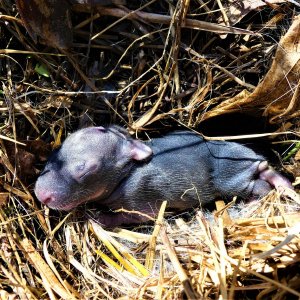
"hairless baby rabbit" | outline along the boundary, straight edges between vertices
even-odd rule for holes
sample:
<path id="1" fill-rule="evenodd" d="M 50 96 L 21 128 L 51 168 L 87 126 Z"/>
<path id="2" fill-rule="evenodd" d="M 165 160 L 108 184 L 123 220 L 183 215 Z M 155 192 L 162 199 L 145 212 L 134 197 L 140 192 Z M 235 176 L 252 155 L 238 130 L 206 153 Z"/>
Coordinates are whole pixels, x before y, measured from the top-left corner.
<path id="1" fill-rule="evenodd" d="M 292 188 L 291 183 L 284 177 L 272 169 L 263 156 L 257 154 L 252 150 L 238 143 L 222 141 L 206 141 L 201 136 L 189 131 L 176 131 L 159 138 L 154 138 L 150 141 L 144 142 L 133 138 L 123 129 L 117 126 L 105 127 L 91 127 L 82 129 L 70 135 L 64 142 L 59 149 L 53 152 L 38 179 L 35 186 L 35 193 L 38 199 L 52 209 L 63 210 L 70 210 L 86 202 L 93 201 L 112 210 L 123 209 L 130 211 L 139 211 L 144 214 L 133 214 L 121 212 L 102 214 L 99 221 L 105 226 L 116 226 L 120 224 L 143 222 L 147 220 L 146 214 L 154 217 L 157 213 L 163 200 L 167 200 L 169 209 L 183 210 L 198 206 L 204 206 L 210 203 L 218 197 L 231 198 L 235 196 L 246 199 L 262 198 L 273 188 L 279 189 L 287 187 Z"/>

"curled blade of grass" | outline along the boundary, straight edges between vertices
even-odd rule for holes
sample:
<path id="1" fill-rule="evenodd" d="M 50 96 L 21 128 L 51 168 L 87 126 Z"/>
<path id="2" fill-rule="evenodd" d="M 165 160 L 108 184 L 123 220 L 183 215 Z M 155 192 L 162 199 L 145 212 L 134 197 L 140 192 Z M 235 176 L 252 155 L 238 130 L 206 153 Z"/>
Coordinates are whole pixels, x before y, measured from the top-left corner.
<path id="1" fill-rule="evenodd" d="M 157 65 L 159 70 L 159 72 L 158 70 L 160 81 L 160 87 L 158 90 L 160 91 L 158 98 L 152 108 L 150 109 L 146 112 L 136 121 L 131 124 L 132 129 L 134 130 L 142 128 L 147 124 L 148 124 L 151 119 L 154 115 L 158 108 L 161 103 L 166 91 L 171 78 L 173 75 L 175 67 L 175 64 L 173 63 L 169 70 L 167 76 L 166 74 L 161 74 L 160 68 L 159 67 L 159 63 L 161 59 L 162 61 L 167 54 L 167 52 L 166 48 L 169 43 L 171 39 L 171 26 L 168 31 L 168 32 L 163 52 L 161 56 L 148 71 L 147 70 L 144 74 L 150 71 L 150 69 L 155 67 L 153 66 Z M 164 79 L 164 75 L 167 77 L 165 81 Z M 170 57 L 168 54 L 168 59 L 169 61 Z M 143 74 L 139 77 L 143 76 Z M 132 83 L 130 85 L 134 83 L 132 81 Z"/>
<path id="2" fill-rule="evenodd" d="M 160 29 L 158 30 L 150 32 L 152 33 L 146 34 L 136 39 L 128 46 L 124 52 L 120 57 L 114 67 L 109 73 L 109 74 L 104 77 L 100 78 L 103 80 L 106 80 L 110 78 L 113 75 L 120 65 L 122 60 L 125 58 L 128 53 L 130 49 L 134 48 L 134 47 L 137 43 L 137 42 L 141 41 L 145 39 L 151 35 L 165 31 L 167 29 Z M 156 66 L 158 63 L 157 61 L 154 65 L 154 66 L 147 70 L 136 79 L 129 85 L 131 85 L 136 82 L 137 82 Z M 125 89 L 129 88 L 129 86 L 126 86 Z"/>
<path id="3" fill-rule="evenodd" d="M 171 68 L 171 70 L 168 76 L 168 78 L 166 82 L 164 83 L 162 91 L 159 97 L 151 109 L 150 109 L 145 113 L 136 121 L 130 126 L 134 129 L 138 129 L 143 127 L 148 124 L 152 117 L 153 117 L 159 106 L 162 101 L 163 97 L 168 86 L 168 84 L 173 73 L 173 68 Z"/>
<path id="4" fill-rule="evenodd" d="M 133 121 L 132 113 L 131 110 L 134 106 L 135 101 L 138 97 L 140 93 L 144 88 L 148 86 L 148 84 L 152 82 L 155 78 L 156 80 L 155 76 L 151 78 L 142 85 L 133 96 L 130 101 L 127 107 L 128 115 L 128 122 L 130 125 Z"/>

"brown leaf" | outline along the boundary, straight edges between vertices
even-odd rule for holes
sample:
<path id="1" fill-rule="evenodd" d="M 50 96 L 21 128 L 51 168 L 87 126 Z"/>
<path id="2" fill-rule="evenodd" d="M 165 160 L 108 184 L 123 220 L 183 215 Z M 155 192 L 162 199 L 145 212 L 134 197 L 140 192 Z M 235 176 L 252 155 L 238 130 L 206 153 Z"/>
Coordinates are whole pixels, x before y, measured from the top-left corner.
<path id="1" fill-rule="evenodd" d="M 0 192 L 0 207 L 6 205 L 8 201 L 9 197 L 9 193 L 7 192 Z"/>
<path id="2" fill-rule="evenodd" d="M 258 115 L 264 115 L 269 117 L 273 123 L 282 121 L 282 118 L 287 119 L 295 116 L 299 114 L 300 102 L 300 89 L 299 85 L 300 77 L 300 16 L 297 16 L 288 31 L 279 43 L 272 65 L 270 69 L 263 80 L 250 95 L 246 95 L 232 98 L 225 101 L 212 110 L 206 113 L 202 120 L 204 120 L 220 114 L 236 112 L 241 110 Z"/>
<path id="3" fill-rule="evenodd" d="M 36 43 L 37 41 L 37 36 L 41 37 L 48 46 L 52 46 L 63 49 L 68 48 L 72 45 L 73 36 L 72 33 L 72 26 L 70 18 L 70 8 L 68 2 L 64 0 L 16 0 L 17 6 L 25 26 L 29 34 Z"/>

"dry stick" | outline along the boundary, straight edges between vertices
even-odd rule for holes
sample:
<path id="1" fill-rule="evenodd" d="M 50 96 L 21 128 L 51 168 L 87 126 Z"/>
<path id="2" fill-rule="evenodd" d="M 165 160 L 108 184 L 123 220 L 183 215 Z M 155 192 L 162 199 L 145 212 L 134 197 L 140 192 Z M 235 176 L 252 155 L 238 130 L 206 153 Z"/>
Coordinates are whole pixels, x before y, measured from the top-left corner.
<path id="1" fill-rule="evenodd" d="M 128 46 L 124 52 L 120 57 L 118 60 L 118 61 L 110 73 L 104 77 L 100 78 L 103 80 L 109 79 L 109 78 L 115 71 L 118 67 L 122 59 L 126 56 L 130 49 L 132 47 L 139 41 L 143 40 L 144 38 L 148 37 L 153 34 L 156 33 L 163 31 L 165 29 L 160 29 L 156 31 L 154 31 L 146 35 L 144 35 L 136 39 Z M 138 81 L 141 78 L 149 71 L 146 71 L 136 79 L 135 80 L 134 82 Z M 125 89 L 129 88 L 128 87 L 124 88 Z M 150 70 L 152 70 L 151 67 Z"/>
<path id="2" fill-rule="evenodd" d="M 155 0 L 153 0 L 149 2 L 142 6 L 136 10 L 135 11 L 123 10 L 124 14 L 121 18 L 122 19 L 119 19 L 110 25 L 108 26 L 100 32 L 93 36 L 91 39 L 92 40 L 98 37 L 104 33 L 106 31 L 114 26 L 118 23 L 122 21 L 123 19 L 127 19 L 127 16 L 136 12 L 143 9 L 153 3 L 157 1 Z M 102 8 L 100 7 L 99 11 L 103 14 L 102 12 Z"/>
<path id="3" fill-rule="evenodd" d="M 185 271 L 182 267 L 174 249 L 174 248 L 171 244 L 166 232 L 165 227 L 161 227 L 161 237 L 164 245 L 171 261 L 183 286 L 188 299 L 199 299 L 199 296 L 194 290 L 188 276 Z"/>
<path id="4" fill-rule="evenodd" d="M 14 16 L 4 15 L 0 15 L 0 20 L 12 21 L 18 23 L 18 24 L 23 26 L 23 22 L 20 18 L 12 17 Z"/>
<path id="5" fill-rule="evenodd" d="M 21 54 L 38 55 L 42 55 L 55 56 L 60 57 L 65 56 L 65 54 L 61 54 L 45 52 L 36 52 L 32 50 L 32 51 L 23 50 L 9 49 L 0 49 L 0 54 Z"/>
<path id="6" fill-rule="evenodd" d="M 93 15 L 89 18 L 80 23 L 75 26 L 74 25 L 74 30 L 76 30 L 80 29 L 85 26 L 89 24 L 91 22 L 92 22 L 101 17 L 101 14 L 99 13 L 97 13 Z"/>
<path id="7" fill-rule="evenodd" d="M 140 22 L 136 20 L 132 20 L 133 24 L 136 28 L 139 31 L 143 34 L 149 34 L 148 30 L 147 29 L 142 23 L 143 22 Z M 130 13 L 130 10 L 126 7 L 122 5 L 123 6 L 119 6 L 119 8 L 121 8 L 125 11 L 129 13 Z M 148 3 L 144 6 L 148 6 L 150 4 Z M 138 11 L 142 9 L 142 7 L 141 7 Z M 155 1 L 157 0 L 153 0 L 153 2 Z M 152 40 L 153 38 L 152 36 L 152 38 L 150 37 Z"/>
<path id="8" fill-rule="evenodd" d="M 170 16 L 157 14 L 153 13 L 149 13 L 138 11 L 130 11 L 129 13 L 121 9 L 101 7 L 96 5 L 95 9 L 103 15 L 107 15 L 112 16 L 119 18 L 126 19 L 141 19 L 152 23 L 165 24 L 169 24 L 173 18 Z M 243 34 L 258 35 L 252 31 L 238 28 L 230 26 L 220 25 L 219 24 L 191 19 L 185 19 L 183 26 L 185 28 L 190 28 L 192 29 L 209 31 L 221 34 L 227 33 L 228 34 Z M 89 7 L 80 5 L 74 5 L 73 10 L 80 12 L 88 12 L 90 11 Z M 101 34 L 99 33 L 97 36 Z"/>

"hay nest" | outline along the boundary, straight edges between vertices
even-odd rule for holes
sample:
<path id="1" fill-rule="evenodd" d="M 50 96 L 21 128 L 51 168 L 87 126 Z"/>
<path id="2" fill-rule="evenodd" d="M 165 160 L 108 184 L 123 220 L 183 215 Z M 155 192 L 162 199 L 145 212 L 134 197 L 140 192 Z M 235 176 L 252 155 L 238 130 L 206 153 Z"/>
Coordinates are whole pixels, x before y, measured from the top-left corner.
<path id="1" fill-rule="evenodd" d="M 93 219 L 81 218 L 76 211 L 66 214 L 50 211 L 37 203 L 32 192 L 34 182 L 50 151 L 59 145 L 63 137 L 81 126 L 114 122 L 127 127 L 132 133 L 141 136 L 177 126 L 183 126 L 200 130 L 202 122 L 224 114 L 240 111 L 259 117 L 263 117 L 276 126 L 276 133 L 269 134 L 273 142 L 290 146 L 281 156 L 286 171 L 296 178 L 294 184 L 297 190 L 299 171 L 299 143 L 297 136 L 299 111 L 300 33 L 299 3 L 291 1 L 241 1 L 242 5 L 237 5 L 235 1 L 129 1 L 100 1 L 102 6 L 70 1 L 41 1 L 44 5 L 36 6 L 34 1 L 16 1 L 2 0 L 0 10 L 1 50 L 1 121 L 0 144 L 1 157 L 0 198 L 1 237 L 0 258 L 0 297 L 4 299 L 238 299 L 246 298 L 267 299 L 296 299 L 300 297 L 299 254 L 299 199 L 296 191 L 272 192 L 262 200 L 245 205 L 236 216 L 231 210 L 232 203 L 225 205 L 223 201 L 216 202 L 216 211 L 212 214 L 198 209 L 189 217 L 166 217 L 164 202 L 155 223 L 124 229 L 105 230 Z"/>

